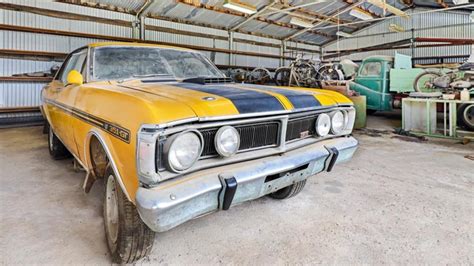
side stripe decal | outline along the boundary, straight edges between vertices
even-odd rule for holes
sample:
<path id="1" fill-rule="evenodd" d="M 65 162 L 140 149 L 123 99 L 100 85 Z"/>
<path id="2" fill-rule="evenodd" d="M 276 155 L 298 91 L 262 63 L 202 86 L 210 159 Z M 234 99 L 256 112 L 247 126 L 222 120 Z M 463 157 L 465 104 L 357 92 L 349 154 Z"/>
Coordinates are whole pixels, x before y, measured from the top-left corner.
<path id="1" fill-rule="evenodd" d="M 271 87 L 259 85 L 247 84 L 243 84 L 242 86 L 243 90 L 245 87 L 257 89 L 265 91 L 274 92 L 280 94 L 284 96 L 291 102 L 295 109 L 308 108 L 314 107 L 321 106 L 321 104 L 312 93 L 303 91 L 298 91 L 280 88 Z"/>
<path id="2" fill-rule="evenodd" d="M 179 83 L 172 86 L 203 92 L 220 96 L 230 100 L 241 114 L 249 113 L 262 112 L 285 110 L 285 109 L 281 102 L 275 97 L 269 94 L 252 90 L 246 90 L 243 88 L 229 86 L 217 85 L 208 84 L 210 85 L 203 85 L 188 83 Z"/>
<path id="3" fill-rule="evenodd" d="M 59 102 L 52 100 L 48 99 L 44 99 L 44 102 L 55 106 L 65 111 L 75 117 L 85 122 L 103 129 L 105 131 L 115 137 L 127 143 L 130 143 L 130 130 L 116 124 L 107 121 L 87 113 Z"/>

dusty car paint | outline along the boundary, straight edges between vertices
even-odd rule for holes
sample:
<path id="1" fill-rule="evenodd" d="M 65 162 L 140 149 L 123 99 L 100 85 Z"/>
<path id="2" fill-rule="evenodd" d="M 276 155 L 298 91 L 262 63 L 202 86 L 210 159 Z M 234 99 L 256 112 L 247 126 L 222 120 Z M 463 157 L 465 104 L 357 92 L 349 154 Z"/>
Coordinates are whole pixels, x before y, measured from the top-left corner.
<path id="1" fill-rule="evenodd" d="M 147 83 L 137 80 L 88 82 L 87 76 L 83 85 L 70 85 L 64 84 L 59 80 L 55 80 L 46 86 L 42 92 L 44 114 L 55 132 L 68 149 L 91 175 L 93 167 L 90 158 L 89 143 L 92 136 L 96 136 L 105 147 L 112 165 L 129 200 L 135 201 L 135 195 L 139 185 L 137 174 L 136 156 L 137 132 L 143 124 L 164 124 L 188 119 L 199 118 L 231 117 L 262 112 L 266 112 L 265 108 L 240 110 L 235 97 L 222 93 L 214 94 L 198 85 L 187 85 L 172 83 Z M 280 106 L 274 105 L 266 111 L 276 111 L 289 112 L 303 110 L 307 107 L 294 97 L 303 97 L 317 103 L 311 109 L 342 105 L 352 105 L 351 101 L 342 95 L 334 92 L 314 89 L 294 88 L 270 88 L 262 86 L 239 84 L 221 85 L 223 90 L 231 88 L 235 91 L 241 92 L 244 98 L 250 95 L 257 98 L 264 96 L 275 100 Z M 101 43 L 88 45 L 87 50 L 95 47 L 121 45 L 134 46 L 156 46 L 145 44 Z M 165 47 L 172 49 L 180 49 L 173 47 Z"/>

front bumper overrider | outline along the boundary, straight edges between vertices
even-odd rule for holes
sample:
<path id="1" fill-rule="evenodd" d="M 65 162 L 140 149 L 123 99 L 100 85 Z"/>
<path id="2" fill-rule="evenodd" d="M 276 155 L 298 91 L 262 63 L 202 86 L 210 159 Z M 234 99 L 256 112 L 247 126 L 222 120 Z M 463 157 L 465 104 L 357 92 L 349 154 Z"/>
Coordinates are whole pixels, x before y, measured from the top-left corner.
<path id="1" fill-rule="evenodd" d="M 139 187 L 136 196 L 136 204 L 141 218 L 153 231 L 160 232 L 166 231 L 189 220 L 205 214 L 220 210 L 225 210 L 237 204 L 264 196 L 323 171 L 331 171 L 333 166 L 350 159 L 357 148 L 358 142 L 351 136 L 325 140 L 281 154 L 204 170 L 193 173 L 161 183 L 152 188 Z"/>

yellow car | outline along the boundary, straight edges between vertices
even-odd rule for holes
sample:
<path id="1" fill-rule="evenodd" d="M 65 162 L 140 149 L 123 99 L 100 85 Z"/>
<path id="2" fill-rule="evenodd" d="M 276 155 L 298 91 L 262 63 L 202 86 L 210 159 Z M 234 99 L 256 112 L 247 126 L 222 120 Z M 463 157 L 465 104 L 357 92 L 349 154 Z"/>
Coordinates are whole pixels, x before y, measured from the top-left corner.
<path id="1" fill-rule="evenodd" d="M 338 93 L 315 89 L 276 87 L 233 83 L 224 75 L 203 55 L 195 51 L 173 47 L 134 43 L 96 43 L 73 51 L 67 58 L 53 80 L 42 91 L 42 110 L 49 126 L 49 151 L 53 158 L 58 159 L 72 155 L 87 172 L 83 187 L 88 192 L 95 180 L 104 179 L 104 221 L 107 242 L 114 262 L 132 262 L 148 254 L 152 247 L 155 232 L 164 232 L 191 219 L 267 195 L 278 200 L 294 196 L 304 188 L 307 178 L 323 171 L 331 171 L 335 164 L 349 160 L 359 144 L 351 135 L 356 113 L 351 101 Z"/>

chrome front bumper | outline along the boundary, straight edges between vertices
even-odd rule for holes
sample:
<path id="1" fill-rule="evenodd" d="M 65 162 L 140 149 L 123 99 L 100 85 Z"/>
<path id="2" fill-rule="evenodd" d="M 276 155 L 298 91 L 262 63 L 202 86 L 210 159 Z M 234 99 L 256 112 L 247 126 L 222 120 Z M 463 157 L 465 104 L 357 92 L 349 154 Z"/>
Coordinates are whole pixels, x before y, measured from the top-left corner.
<path id="1" fill-rule="evenodd" d="M 166 231 L 189 220 L 217 210 L 227 209 L 232 206 L 240 203 L 258 198 L 305 179 L 322 171 L 330 171 L 334 165 L 348 160 L 353 156 L 358 144 L 357 140 L 352 137 L 341 137 L 322 141 L 278 155 L 263 158 L 204 170 L 161 183 L 157 186 L 152 188 L 139 187 L 136 196 L 136 204 L 141 218 L 153 231 L 160 232 Z"/>

